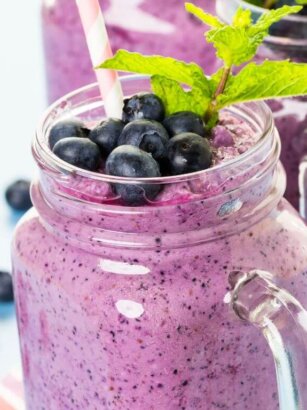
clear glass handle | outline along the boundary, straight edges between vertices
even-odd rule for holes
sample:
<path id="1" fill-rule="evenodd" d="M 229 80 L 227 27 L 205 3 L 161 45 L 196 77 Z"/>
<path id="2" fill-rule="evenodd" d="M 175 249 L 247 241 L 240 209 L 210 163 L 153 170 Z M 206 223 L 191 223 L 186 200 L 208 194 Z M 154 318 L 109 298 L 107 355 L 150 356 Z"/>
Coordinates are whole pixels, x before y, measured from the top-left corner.
<path id="1" fill-rule="evenodd" d="M 236 315 L 260 328 L 269 345 L 275 361 L 279 398 L 280 410 L 307 410 L 307 312 L 298 300 L 293 297 L 289 292 L 276 286 L 273 282 L 273 275 L 265 271 L 255 270 L 247 273 L 239 272 L 232 272 L 229 278 L 232 289 L 229 300 Z"/>

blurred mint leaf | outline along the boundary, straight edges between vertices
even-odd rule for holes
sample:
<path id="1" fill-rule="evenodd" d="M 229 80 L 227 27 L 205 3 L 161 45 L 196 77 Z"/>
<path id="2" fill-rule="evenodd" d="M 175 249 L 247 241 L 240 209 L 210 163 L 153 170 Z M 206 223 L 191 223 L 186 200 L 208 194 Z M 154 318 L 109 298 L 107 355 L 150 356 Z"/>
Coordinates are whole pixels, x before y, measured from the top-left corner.
<path id="1" fill-rule="evenodd" d="M 253 36 L 260 33 L 263 39 L 268 34 L 268 30 L 271 25 L 279 21 L 283 18 L 290 14 L 294 14 L 299 12 L 303 8 L 300 6 L 284 6 L 278 9 L 270 10 L 264 12 L 255 24 L 250 27 L 249 32 L 251 36 Z"/>
<path id="2" fill-rule="evenodd" d="M 247 3 L 253 4 L 259 7 L 264 7 L 264 0 L 246 0 L 249 2 Z"/>
<path id="3" fill-rule="evenodd" d="M 180 111 L 191 111 L 198 114 L 198 115 L 203 116 L 207 109 L 210 102 L 210 97 L 204 94 L 198 89 L 193 89 L 190 91 L 186 91 L 182 88 L 178 82 L 159 75 L 155 75 L 151 77 L 151 83 L 153 92 L 157 95 L 163 100 L 165 107 L 167 115 Z"/>
<path id="4" fill-rule="evenodd" d="M 251 63 L 243 68 L 237 75 L 230 77 L 223 93 L 217 97 L 217 108 L 219 109 L 232 104 L 256 100 L 293 96 L 307 95 L 307 64 L 299 63 L 295 63 L 288 61 L 266 61 L 261 64 Z"/>
<path id="5" fill-rule="evenodd" d="M 125 50 L 119 50 L 113 57 L 96 68 L 106 68 L 136 73 L 151 75 L 159 75 L 189 86 L 192 88 L 197 88 L 205 94 L 209 95 L 209 81 L 204 74 L 202 69 L 196 63 L 187 63 L 169 57 L 157 56 L 145 56 L 138 53 L 131 53 Z"/>
<path id="6" fill-rule="evenodd" d="M 250 10 L 243 10 L 239 8 L 234 16 L 232 25 L 225 25 L 209 30 L 206 34 L 206 38 L 208 42 L 212 43 L 216 50 L 217 56 L 224 61 L 225 67 L 230 67 L 233 65 L 238 66 L 252 59 L 255 55 L 259 46 L 263 41 L 267 34 L 270 26 L 284 17 L 289 14 L 300 12 L 301 6 L 284 6 L 282 8 L 265 12 L 254 25 L 252 21 Z"/>
<path id="7" fill-rule="evenodd" d="M 307 0 L 296 0 L 296 3 L 300 5 L 307 5 Z"/>
<path id="8" fill-rule="evenodd" d="M 185 7 L 186 11 L 193 15 L 208 26 L 216 28 L 221 28 L 225 26 L 227 25 L 220 21 L 217 17 L 205 12 L 204 10 L 199 7 L 198 7 L 191 3 L 185 3 Z"/>

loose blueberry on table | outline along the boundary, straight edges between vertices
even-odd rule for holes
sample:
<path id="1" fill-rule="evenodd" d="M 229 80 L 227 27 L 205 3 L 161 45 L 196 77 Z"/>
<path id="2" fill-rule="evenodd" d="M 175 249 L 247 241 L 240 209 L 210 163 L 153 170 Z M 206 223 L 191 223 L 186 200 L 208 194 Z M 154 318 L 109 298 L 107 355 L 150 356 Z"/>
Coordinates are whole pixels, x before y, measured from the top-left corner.
<path id="1" fill-rule="evenodd" d="M 0 271 L 0 302 L 3 303 L 12 302 L 14 299 L 13 290 L 12 277 L 8 272 L 4 271 Z"/>
<path id="2" fill-rule="evenodd" d="M 152 92 L 142 92 L 124 99 L 121 119 L 109 118 L 103 119 L 91 130 L 79 119 L 59 121 L 50 129 L 49 144 L 54 154 L 64 161 L 80 168 L 122 178 L 158 178 L 192 173 L 205 170 L 214 165 L 218 147 L 222 140 L 225 148 L 234 145 L 234 136 L 230 129 L 225 128 L 221 120 L 221 110 L 233 104 L 269 98 L 305 95 L 307 91 L 307 64 L 294 64 L 289 61 L 266 61 L 261 64 L 248 63 L 256 54 L 258 47 L 267 35 L 271 26 L 289 14 L 301 12 L 302 6 L 285 6 L 277 10 L 269 10 L 253 24 L 251 11 L 239 8 L 233 19 L 232 24 L 228 25 L 190 3 L 186 3 L 186 10 L 211 28 L 206 34 L 207 41 L 213 44 L 219 57 L 223 62 L 223 67 L 210 78 L 205 74 L 201 67 L 194 63 L 187 63 L 163 56 L 146 56 L 120 49 L 114 57 L 101 64 L 97 69 L 109 69 L 150 75 Z M 162 181 L 125 181 L 121 180 L 120 183 L 112 182 L 112 189 L 119 200 L 128 205 L 150 204 L 162 190 Z M 234 75 L 232 67 L 244 67 Z"/>
<path id="3" fill-rule="evenodd" d="M 32 207 L 32 203 L 30 195 L 30 181 L 21 179 L 14 182 L 8 186 L 5 192 L 5 197 L 7 202 L 11 208 L 17 211 L 26 211 Z"/>

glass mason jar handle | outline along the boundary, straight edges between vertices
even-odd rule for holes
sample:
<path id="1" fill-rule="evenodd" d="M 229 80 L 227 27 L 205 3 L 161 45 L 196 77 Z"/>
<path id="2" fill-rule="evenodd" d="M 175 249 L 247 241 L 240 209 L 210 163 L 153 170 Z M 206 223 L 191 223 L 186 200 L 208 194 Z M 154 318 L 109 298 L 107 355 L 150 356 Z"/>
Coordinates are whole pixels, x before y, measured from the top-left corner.
<path id="1" fill-rule="evenodd" d="M 307 410 L 307 380 L 306 376 L 307 362 L 307 312 L 296 298 L 284 289 L 278 287 L 273 282 L 273 276 L 269 272 L 254 270 L 247 273 L 239 272 L 231 272 L 229 279 L 232 288 L 229 301 L 236 315 L 243 319 L 260 328 L 270 347 L 275 363 L 279 396 L 279 402 L 280 410 Z"/>

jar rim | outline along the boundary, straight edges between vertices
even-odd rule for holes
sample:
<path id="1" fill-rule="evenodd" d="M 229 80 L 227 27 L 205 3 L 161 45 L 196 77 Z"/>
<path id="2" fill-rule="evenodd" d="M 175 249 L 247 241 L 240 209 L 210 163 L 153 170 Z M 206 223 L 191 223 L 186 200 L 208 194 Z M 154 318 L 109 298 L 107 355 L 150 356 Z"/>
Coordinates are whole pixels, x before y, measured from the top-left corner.
<path id="1" fill-rule="evenodd" d="M 205 170 L 179 175 L 162 177 L 146 178 L 137 178 L 113 176 L 81 169 L 66 162 L 57 157 L 50 149 L 46 136 L 48 129 L 46 125 L 46 119 L 52 115 L 57 113 L 59 108 L 66 104 L 70 100 L 79 95 L 85 94 L 90 91 L 98 88 L 98 83 L 93 83 L 72 91 L 56 101 L 47 108 L 43 114 L 36 129 L 35 136 L 32 145 L 32 152 L 35 159 L 43 169 L 47 169 L 53 173 L 73 174 L 75 176 L 85 177 L 89 179 L 101 182 L 110 183 L 139 184 L 169 184 L 190 181 L 201 176 L 208 176 L 218 171 L 225 171 L 232 167 L 241 163 L 262 148 L 266 141 L 266 137 L 272 133 L 274 126 L 272 112 L 266 103 L 262 101 L 251 102 L 258 106 L 264 120 L 261 135 L 255 145 L 245 152 L 234 158 L 221 163 Z M 248 106 L 248 102 L 231 106 L 224 111 L 230 111 L 235 114 L 241 115 Z M 149 76 L 133 75 L 121 76 L 121 81 L 127 81 L 146 80 Z M 93 108 L 97 108 L 97 102 L 92 102 Z M 101 101 L 99 105 L 103 107 L 104 103 Z"/>

